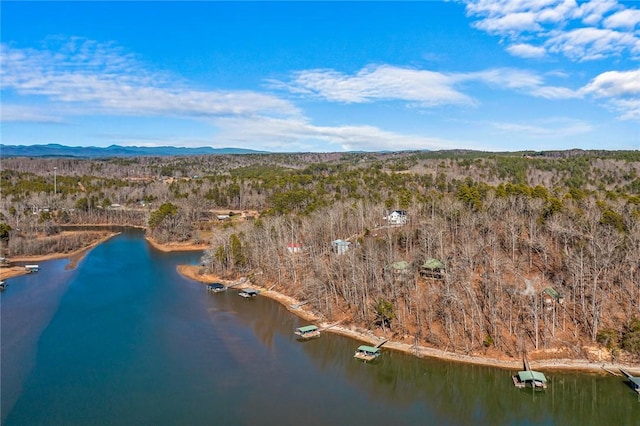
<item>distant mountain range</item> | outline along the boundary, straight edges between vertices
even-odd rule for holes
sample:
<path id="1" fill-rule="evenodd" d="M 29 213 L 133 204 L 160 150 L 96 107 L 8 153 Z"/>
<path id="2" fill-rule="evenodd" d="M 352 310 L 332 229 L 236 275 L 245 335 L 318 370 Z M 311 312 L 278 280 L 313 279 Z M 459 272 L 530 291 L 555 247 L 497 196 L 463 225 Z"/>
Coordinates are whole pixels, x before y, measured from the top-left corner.
<path id="1" fill-rule="evenodd" d="M 0 158 L 5 157 L 65 157 L 88 158 L 128 157 L 151 156 L 181 156 L 196 155 L 227 154 L 260 154 L 269 152 L 237 148 L 220 148 L 202 147 L 192 148 L 165 146 L 163 147 L 145 147 L 112 145 L 107 147 L 73 147 L 57 144 L 35 145 L 28 146 L 22 145 L 8 145 L 0 144 Z"/>

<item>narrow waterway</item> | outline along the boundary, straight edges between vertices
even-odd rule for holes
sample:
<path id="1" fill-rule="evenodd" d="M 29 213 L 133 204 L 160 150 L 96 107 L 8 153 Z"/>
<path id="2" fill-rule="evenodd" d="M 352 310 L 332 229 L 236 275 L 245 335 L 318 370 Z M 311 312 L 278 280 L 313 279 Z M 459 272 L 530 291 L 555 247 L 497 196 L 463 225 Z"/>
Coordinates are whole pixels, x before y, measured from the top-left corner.
<path id="1" fill-rule="evenodd" d="M 92 250 L 74 270 L 65 270 L 66 260 L 42 262 L 40 272 L 9 280 L 9 287 L 1 294 L 1 417 L 3 425 L 134 425 L 146 424 L 235 425 L 422 424 L 453 425 L 634 425 L 640 417 L 639 398 L 619 377 L 548 371 L 549 388 L 542 392 L 514 388 L 508 370 L 422 359 L 386 350 L 377 364 L 365 364 L 352 359 L 359 342 L 329 333 L 305 343 L 297 342 L 292 329 L 306 324 L 275 302 L 260 296 L 250 300 L 239 297 L 234 290 L 209 295 L 203 285 L 179 276 L 175 265 L 198 262 L 200 253 L 161 253 L 150 248 L 139 230 L 129 230 Z"/>

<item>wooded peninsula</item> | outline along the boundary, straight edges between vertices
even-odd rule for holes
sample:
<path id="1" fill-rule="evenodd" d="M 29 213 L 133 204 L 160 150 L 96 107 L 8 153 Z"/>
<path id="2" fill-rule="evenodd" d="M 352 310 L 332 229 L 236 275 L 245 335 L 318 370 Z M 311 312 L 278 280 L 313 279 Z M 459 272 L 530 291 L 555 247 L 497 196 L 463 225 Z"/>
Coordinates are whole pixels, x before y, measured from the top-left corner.
<path id="1" fill-rule="evenodd" d="M 204 244 L 201 272 L 232 280 L 244 277 L 302 301 L 328 321 L 341 321 L 378 332 L 394 340 L 463 354 L 512 359 L 527 353 L 534 359 L 566 358 L 637 363 L 640 358 L 640 151 L 569 151 L 493 153 L 470 151 L 260 154 L 87 159 L 77 158 L 2 158 L 0 174 L 0 244 L 4 258 L 73 252 L 104 236 L 98 231 L 78 231 L 77 225 L 120 225 L 145 227 L 148 236 L 160 244 Z"/>

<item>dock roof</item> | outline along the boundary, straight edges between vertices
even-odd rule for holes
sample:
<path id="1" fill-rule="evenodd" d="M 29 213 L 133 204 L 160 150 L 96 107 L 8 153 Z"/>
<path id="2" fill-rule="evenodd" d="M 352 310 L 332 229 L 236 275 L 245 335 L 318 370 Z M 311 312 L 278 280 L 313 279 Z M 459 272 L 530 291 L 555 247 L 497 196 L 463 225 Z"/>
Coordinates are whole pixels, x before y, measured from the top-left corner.
<path id="1" fill-rule="evenodd" d="M 358 351 L 369 352 L 375 353 L 380 352 L 380 349 L 378 348 L 366 345 L 362 345 L 358 347 Z"/>
<path id="2" fill-rule="evenodd" d="M 628 377 L 628 380 L 634 384 L 636 388 L 637 387 L 640 387 L 640 377 Z"/>
<path id="3" fill-rule="evenodd" d="M 305 326 L 297 328 L 297 330 L 303 333 L 314 331 L 318 329 L 318 327 L 314 325 L 307 325 L 309 326 Z"/>
<path id="4" fill-rule="evenodd" d="M 524 381 L 523 382 L 535 380 L 535 381 L 546 382 L 546 378 L 544 374 L 540 372 L 534 371 L 519 371 L 518 374 L 520 381 Z"/>

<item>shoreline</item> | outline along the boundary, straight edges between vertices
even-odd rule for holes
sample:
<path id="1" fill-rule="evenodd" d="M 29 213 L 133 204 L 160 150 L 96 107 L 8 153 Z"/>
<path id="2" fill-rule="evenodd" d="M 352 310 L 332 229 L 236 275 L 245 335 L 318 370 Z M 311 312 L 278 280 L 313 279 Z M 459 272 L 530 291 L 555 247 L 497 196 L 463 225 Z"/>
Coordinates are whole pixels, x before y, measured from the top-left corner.
<path id="1" fill-rule="evenodd" d="M 377 344 L 386 339 L 386 336 L 376 336 L 372 330 L 343 326 L 328 322 L 319 315 L 302 306 L 291 308 L 303 302 L 272 289 L 268 289 L 257 285 L 243 283 L 233 287 L 240 289 L 248 287 L 259 289 L 260 294 L 282 304 L 288 311 L 297 316 L 308 321 L 317 321 L 316 325 L 324 331 L 338 334 L 373 345 Z M 523 364 L 523 359 L 504 359 L 492 358 L 480 355 L 467 355 L 430 347 L 404 343 L 398 341 L 388 340 L 381 346 L 421 358 L 427 358 L 485 366 L 521 372 Z M 609 361 L 593 361 L 586 359 L 559 359 L 528 360 L 537 369 L 541 369 L 557 371 L 579 371 L 585 373 L 612 374 L 606 370 L 616 371 L 621 368 L 633 372 L 640 372 L 640 365 L 617 363 Z M 189 265 L 177 265 L 177 271 L 183 276 L 194 281 L 204 284 L 220 282 L 226 285 L 238 282 L 226 280 L 210 274 L 199 274 L 199 266 Z"/>
<path id="2" fill-rule="evenodd" d="M 260 294 L 281 304 L 294 315 L 305 320 L 314 322 L 325 331 L 338 334 L 373 345 L 388 338 L 384 336 L 376 336 L 373 331 L 353 326 L 346 326 L 328 322 L 320 315 L 303 306 L 301 301 L 271 288 L 245 283 L 237 284 L 237 281 L 226 280 L 210 274 L 200 274 L 198 265 L 177 265 L 177 271 L 184 277 L 203 284 L 221 282 L 226 285 L 235 284 L 239 290 L 250 286 L 260 290 Z M 406 343 L 399 341 L 387 340 L 383 347 L 422 358 L 428 358 L 479 365 L 518 371 L 522 369 L 522 359 L 511 358 L 507 359 L 492 358 L 487 356 L 462 354 L 436 348 Z M 598 360 L 564 358 L 529 360 L 538 369 L 546 369 L 558 371 L 577 371 L 604 374 L 611 374 L 609 370 L 623 369 L 634 372 L 640 372 L 640 365 Z M 68 253 L 52 253 L 47 255 L 11 257 L 10 262 L 33 262 L 69 258 L 71 262 L 64 268 L 73 270 L 91 249 L 115 236 L 121 232 L 114 232 L 86 246 Z M 146 235 L 145 239 L 154 249 L 164 252 L 189 251 L 203 251 L 209 248 L 209 244 L 195 244 L 191 242 L 161 244 Z M 29 273 L 20 265 L 0 268 L 0 281 Z"/>
<path id="3" fill-rule="evenodd" d="M 91 249 L 115 236 L 120 234 L 120 232 L 113 232 L 108 235 L 93 242 L 86 246 L 67 253 L 52 253 L 44 255 L 34 255 L 10 256 L 8 265 L 0 267 L 0 280 L 5 280 L 28 274 L 23 266 L 10 266 L 15 262 L 38 262 L 68 258 L 70 259 L 70 263 L 64 267 L 67 269 L 74 269 L 81 260 Z M 145 240 L 156 250 L 164 252 L 187 251 L 203 251 L 210 247 L 207 243 L 197 244 L 188 242 L 184 243 L 174 243 L 162 244 L 158 243 L 151 237 L 145 236 Z M 102 227 L 106 228 L 122 225 L 102 224 L 89 224 L 87 225 L 71 225 L 74 227 Z M 145 229 L 143 226 L 123 225 L 121 226 L 140 229 Z"/>
<path id="4" fill-rule="evenodd" d="M 165 252 L 188 251 L 203 251 L 210 248 L 210 244 L 204 243 L 199 244 L 195 244 L 191 242 L 179 243 L 167 243 L 163 244 L 159 243 L 151 237 L 145 235 L 145 240 L 155 249 L 159 251 Z"/>
<path id="5" fill-rule="evenodd" d="M 97 240 L 86 246 L 67 253 L 52 253 L 44 255 L 20 256 L 14 256 L 9 259 L 9 263 L 18 262 L 37 262 L 68 258 L 71 260 L 65 267 L 65 269 L 72 269 L 76 268 L 78 263 L 84 258 L 89 251 L 98 245 L 120 234 L 120 232 L 112 232 L 106 236 Z M 0 268 L 0 279 L 4 280 L 15 277 L 25 275 L 29 273 L 23 266 L 10 266 Z"/>

